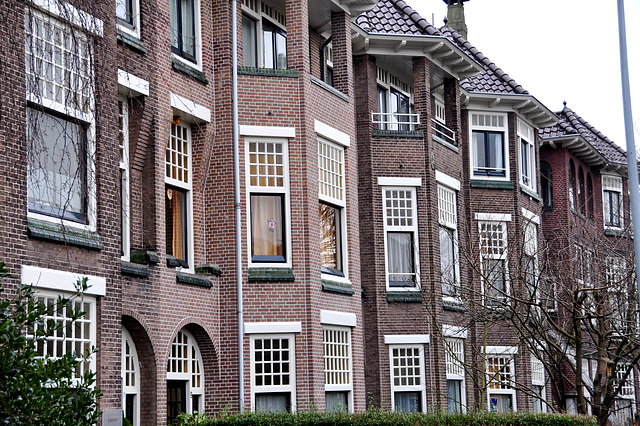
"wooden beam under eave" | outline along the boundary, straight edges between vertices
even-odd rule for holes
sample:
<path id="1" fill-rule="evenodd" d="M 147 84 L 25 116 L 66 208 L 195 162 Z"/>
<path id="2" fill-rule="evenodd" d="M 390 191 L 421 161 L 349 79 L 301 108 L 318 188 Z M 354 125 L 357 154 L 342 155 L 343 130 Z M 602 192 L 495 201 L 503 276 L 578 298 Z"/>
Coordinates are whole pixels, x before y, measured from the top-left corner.
<path id="1" fill-rule="evenodd" d="M 394 47 L 394 52 L 398 52 L 404 48 L 406 46 L 407 42 L 406 40 L 401 40 L 400 42 L 396 43 L 396 45 Z"/>
<path id="2" fill-rule="evenodd" d="M 454 54 L 455 54 L 455 51 L 451 49 L 450 49 L 438 54 L 434 54 L 433 57 L 441 61 L 445 58 Z"/>
<path id="3" fill-rule="evenodd" d="M 422 51 L 426 54 L 434 52 L 438 50 L 442 47 L 444 46 L 444 42 L 440 42 L 430 47 L 425 47 Z"/>
<path id="4" fill-rule="evenodd" d="M 443 62 L 444 65 L 450 67 L 452 67 L 463 62 L 464 60 L 463 56 L 452 60 Z"/>
<path id="5" fill-rule="evenodd" d="M 537 105 L 533 105 L 528 107 L 520 109 L 519 113 L 526 115 L 538 109 L 538 107 Z"/>
<path id="6" fill-rule="evenodd" d="M 527 106 L 531 104 L 532 101 L 529 99 L 524 101 L 523 101 L 517 104 L 514 104 L 513 108 L 518 110 Z"/>
<path id="7" fill-rule="evenodd" d="M 494 100 L 489 101 L 488 106 L 491 108 L 495 107 L 497 105 L 501 102 L 501 98 L 497 97 L 499 98 L 492 99 Z"/>

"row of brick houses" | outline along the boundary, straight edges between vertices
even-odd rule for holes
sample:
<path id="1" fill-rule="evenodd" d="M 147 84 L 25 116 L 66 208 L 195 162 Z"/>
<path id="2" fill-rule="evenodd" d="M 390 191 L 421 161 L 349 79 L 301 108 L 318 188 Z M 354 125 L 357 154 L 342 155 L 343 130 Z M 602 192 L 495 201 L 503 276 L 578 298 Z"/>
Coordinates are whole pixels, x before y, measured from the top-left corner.
<path id="1" fill-rule="evenodd" d="M 71 294 L 77 277 L 87 276 L 90 287 L 82 299 L 86 317 L 74 330 L 42 350 L 48 356 L 98 347 L 89 367 L 97 372 L 103 410 L 120 410 L 133 425 L 169 424 L 182 412 L 218 412 L 222 410 L 363 410 L 368 406 L 411 411 L 441 410 L 464 411 L 484 406 L 493 411 L 577 411 L 581 401 L 567 374 L 550 374 L 539 355 L 501 319 L 488 321 L 486 312 L 503 312 L 512 295 L 535 285 L 535 306 L 555 318 L 563 318 L 561 291 L 544 287 L 543 275 L 578 277 L 582 284 L 598 274 L 622 275 L 629 251 L 626 153 L 567 107 L 554 114 L 467 41 L 464 20 L 437 29 L 401 0 L 104 0 L 25 0 L 0 3 L 2 51 L 0 109 L 3 117 L 24 117 L 0 124 L 1 215 L 0 256 L 11 274 L 8 285 L 33 284 L 47 304 L 59 294 Z M 631 362 L 613 418 L 621 424 L 636 413 L 637 375 Z M 594 387 L 596 361 L 568 347 L 570 362 L 587 363 L 584 385 Z M 241 301 L 239 305 L 234 213 L 240 209 Z M 232 73 L 233 4 L 237 6 L 237 80 Z M 238 140 L 240 205 L 234 199 L 234 138 Z M 462 2 L 449 1 L 451 18 L 463 14 Z M 593 241 L 608 241 L 616 257 L 597 248 Z M 234 124 L 233 84 L 237 81 L 238 119 Z M 64 312 L 55 312 L 51 318 L 64 323 Z"/>

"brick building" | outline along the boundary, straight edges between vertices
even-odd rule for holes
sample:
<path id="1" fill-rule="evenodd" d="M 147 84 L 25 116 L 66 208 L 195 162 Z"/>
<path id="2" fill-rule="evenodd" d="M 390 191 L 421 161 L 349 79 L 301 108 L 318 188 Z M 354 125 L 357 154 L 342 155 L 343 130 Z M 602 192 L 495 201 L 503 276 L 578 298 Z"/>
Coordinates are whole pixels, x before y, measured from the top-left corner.
<path id="1" fill-rule="evenodd" d="M 500 322 L 493 322 L 489 340 L 463 303 L 466 299 L 501 304 L 512 288 L 526 287 L 526 277 L 507 272 L 506 244 L 529 236 L 520 253 L 530 259 L 552 229 L 592 217 L 591 228 L 616 242 L 623 234 L 619 202 L 627 196 L 620 164 L 625 154 L 568 109 L 556 116 L 450 27 L 436 29 L 401 0 L 245 0 L 237 2 L 237 124 L 233 105 L 233 3 L 216 0 L 145 0 L 87 1 L 33 0 L 1 4 L 0 76 L 10 82 L 0 94 L 1 115 L 20 118 L 0 124 L 1 213 L 0 256 L 12 274 L 7 284 L 34 284 L 42 300 L 53 305 L 56 295 L 73 293 L 75 280 L 86 275 L 90 286 L 80 305 L 88 314 L 66 339 L 41 350 L 49 356 L 99 347 L 88 367 L 96 371 L 103 410 L 120 410 L 132 424 L 168 424 L 181 412 L 236 410 L 364 410 L 368 403 L 385 409 L 461 411 L 484 400 L 494 410 L 545 410 L 541 400 L 556 399 L 533 357 Z M 234 198 L 234 143 L 238 142 L 239 205 Z M 567 194 L 601 194 L 605 198 L 586 196 L 584 205 L 569 203 Z M 240 212 L 240 259 L 236 258 L 235 210 Z M 504 384 L 511 380 L 532 385 L 535 395 Z M 587 169 L 584 192 L 579 176 L 571 192 L 569 178 Z M 481 357 L 484 353 L 486 370 L 469 370 Z M 490 376 L 483 393 L 473 382 Z M 546 200 L 553 193 L 553 210 Z"/>

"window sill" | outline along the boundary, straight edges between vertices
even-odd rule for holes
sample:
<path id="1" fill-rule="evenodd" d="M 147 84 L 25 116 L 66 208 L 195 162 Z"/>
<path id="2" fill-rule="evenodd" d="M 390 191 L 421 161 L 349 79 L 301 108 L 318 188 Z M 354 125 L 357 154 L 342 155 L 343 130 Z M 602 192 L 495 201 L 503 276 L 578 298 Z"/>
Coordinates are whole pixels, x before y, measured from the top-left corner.
<path id="1" fill-rule="evenodd" d="M 478 179 L 471 179 L 470 182 L 470 188 L 497 189 L 513 189 L 513 185 L 512 182 L 508 181 L 481 180 Z"/>
<path id="2" fill-rule="evenodd" d="M 541 200 L 540 196 L 535 192 L 531 189 L 527 187 L 520 184 L 520 188 L 522 192 L 538 202 L 542 201 Z"/>
<path id="3" fill-rule="evenodd" d="M 376 129 L 372 130 L 372 137 L 383 137 L 406 138 L 424 138 L 424 135 L 422 131 L 411 131 L 389 130 L 385 130 Z"/>
<path id="4" fill-rule="evenodd" d="M 99 250 L 104 249 L 100 235 L 96 232 L 77 230 L 67 227 L 63 225 L 34 219 L 29 219 L 27 225 L 27 230 L 29 237 L 36 239 L 52 241 L 82 247 Z"/>
<path id="5" fill-rule="evenodd" d="M 147 52 L 144 46 L 142 41 L 138 38 L 124 32 L 119 29 L 117 31 L 117 40 L 121 42 L 124 45 L 140 53 L 145 54 Z"/>
<path id="6" fill-rule="evenodd" d="M 160 259 L 156 252 L 147 250 L 143 251 L 132 251 L 130 255 L 130 263 L 153 265 L 160 263 Z"/>
<path id="7" fill-rule="evenodd" d="M 186 284 L 208 288 L 212 288 L 213 284 L 210 280 L 190 274 L 176 273 L 176 281 L 179 283 Z"/>
<path id="8" fill-rule="evenodd" d="M 292 268 L 248 268 L 248 282 L 293 282 L 295 278 Z"/>
<path id="9" fill-rule="evenodd" d="M 187 75 L 200 82 L 206 85 L 209 83 L 204 72 L 196 69 L 186 64 L 172 56 L 172 68 L 177 71 Z"/>
<path id="10" fill-rule="evenodd" d="M 351 284 L 349 283 L 338 282 L 325 279 L 321 279 L 322 286 L 322 290 L 324 291 L 338 293 L 342 294 L 351 295 L 355 294 Z"/>
<path id="11" fill-rule="evenodd" d="M 453 151 L 456 153 L 459 153 L 459 148 L 456 146 L 438 137 L 434 136 L 432 136 L 432 139 L 440 144 Z"/>
<path id="12" fill-rule="evenodd" d="M 238 68 L 238 75 L 250 75 L 257 76 L 274 77 L 278 77 L 299 78 L 298 70 L 288 69 L 262 68 L 240 66 Z"/>
<path id="13" fill-rule="evenodd" d="M 444 296 L 443 299 L 443 309 L 445 310 L 459 312 L 465 312 L 467 311 L 462 302 L 459 298 L 450 297 L 448 296 Z"/>
<path id="14" fill-rule="evenodd" d="M 148 268 L 137 263 L 122 261 L 121 264 L 121 274 L 145 278 L 151 276 Z"/>
<path id="15" fill-rule="evenodd" d="M 420 303 L 424 300 L 422 294 L 419 290 L 397 291 L 387 290 L 387 301 L 391 303 L 395 302 L 410 303 Z"/>
<path id="16" fill-rule="evenodd" d="M 336 89 L 332 86 L 317 78 L 313 76 L 311 76 L 311 82 L 332 94 L 343 100 L 347 102 L 349 102 L 349 98 L 347 95 L 340 91 Z"/>
<path id="17" fill-rule="evenodd" d="M 604 235 L 609 236 L 620 237 L 624 235 L 624 229 L 606 227 L 605 226 Z"/>
<path id="18" fill-rule="evenodd" d="M 196 265 L 194 269 L 196 274 L 207 274 L 212 275 L 218 277 L 222 275 L 222 271 L 221 270 L 217 265 L 209 264 L 204 264 L 200 265 Z"/>

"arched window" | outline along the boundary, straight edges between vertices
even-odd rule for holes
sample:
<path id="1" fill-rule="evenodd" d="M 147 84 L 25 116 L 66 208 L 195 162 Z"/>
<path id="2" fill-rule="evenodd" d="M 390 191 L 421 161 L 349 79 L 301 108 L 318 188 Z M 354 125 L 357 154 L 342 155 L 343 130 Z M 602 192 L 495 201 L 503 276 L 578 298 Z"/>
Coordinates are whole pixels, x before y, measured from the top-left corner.
<path id="1" fill-rule="evenodd" d="M 581 214 L 585 216 L 585 199 L 584 199 L 586 191 L 585 190 L 585 182 L 583 170 L 582 166 L 579 166 L 578 173 L 578 209 Z"/>
<path id="2" fill-rule="evenodd" d="M 540 165 L 541 175 L 541 193 L 543 201 L 543 206 L 549 208 L 553 206 L 553 188 L 552 171 L 551 167 L 548 163 L 543 161 Z"/>
<path id="3" fill-rule="evenodd" d="M 575 177 L 576 173 L 575 166 L 572 160 L 570 158 L 569 165 L 569 200 L 571 209 L 576 210 L 576 182 Z"/>
<path id="4" fill-rule="evenodd" d="M 121 365 L 122 387 L 122 406 L 124 417 L 134 426 L 140 425 L 140 370 L 137 352 L 135 345 L 131 336 L 127 329 L 122 327 L 122 354 Z"/>
<path id="5" fill-rule="evenodd" d="M 192 334 L 183 328 L 176 336 L 171 346 L 168 362 L 167 373 L 167 411 L 168 423 L 170 424 L 182 413 L 202 412 L 204 405 L 204 380 L 202 360 L 198 346 Z"/>
<path id="6" fill-rule="evenodd" d="M 592 178 L 590 173 L 587 173 L 587 194 L 586 192 L 587 200 L 587 210 L 589 219 L 593 220 L 594 218 L 594 202 L 593 189 Z"/>

